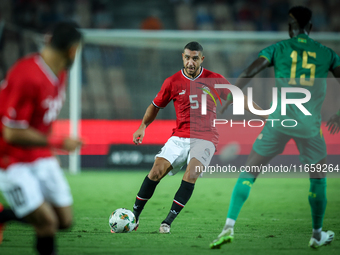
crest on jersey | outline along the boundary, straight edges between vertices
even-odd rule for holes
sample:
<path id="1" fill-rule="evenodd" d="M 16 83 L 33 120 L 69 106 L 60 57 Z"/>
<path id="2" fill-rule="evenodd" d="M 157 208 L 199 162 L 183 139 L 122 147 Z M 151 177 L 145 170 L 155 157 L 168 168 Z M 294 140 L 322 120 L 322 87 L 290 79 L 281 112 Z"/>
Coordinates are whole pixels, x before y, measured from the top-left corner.
<path id="1" fill-rule="evenodd" d="M 202 89 L 204 94 L 208 94 L 210 91 L 209 87 L 203 85 Z"/>
<path id="2" fill-rule="evenodd" d="M 210 88 L 205 84 L 201 82 L 198 82 L 198 83 L 203 85 L 202 88 L 198 87 L 197 88 L 202 90 L 204 94 L 206 94 L 210 95 L 210 96 L 214 102 L 216 107 L 217 105 L 217 103 L 214 97 L 210 91 Z M 220 102 L 221 106 L 222 104 L 222 102 L 216 90 L 212 87 L 211 88 L 211 89 L 217 97 L 217 98 Z"/>

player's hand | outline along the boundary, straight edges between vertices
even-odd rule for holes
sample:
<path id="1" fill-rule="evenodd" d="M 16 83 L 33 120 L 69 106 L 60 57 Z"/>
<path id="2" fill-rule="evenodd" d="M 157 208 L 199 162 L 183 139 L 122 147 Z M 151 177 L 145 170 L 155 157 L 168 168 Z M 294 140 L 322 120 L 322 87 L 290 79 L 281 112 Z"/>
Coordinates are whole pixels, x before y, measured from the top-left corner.
<path id="1" fill-rule="evenodd" d="M 334 114 L 328 121 L 326 125 L 327 128 L 328 126 L 328 132 L 329 130 L 330 134 L 334 134 L 339 133 L 340 129 L 340 116 L 339 116 L 336 114 Z"/>
<path id="2" fill-rule="evenodd" d="M 79 147 L 82 146 L 83 142 L 82 140 L 78 139 L 76 139 L 68 137 L 69 138 L 65 138 L 64 141 L 62 149 L 68 151 L 68 152 L 72 152 Z"/>
<path id="3" fill-rule="evenodd" d="M 139 128 L 133 135 L 133 141 L 135 144 L 136 145 L 141 144 L 145 134 L 145 128 Z"/>
<path id="4" fill-rule="evenodd" d="M 226 103 L 225 104 L 220 111 L 221 114 L 225 113 L 224 112 L 229 106 L 230 105 L 234 102 L 230 100 L 226 100 Z"/>

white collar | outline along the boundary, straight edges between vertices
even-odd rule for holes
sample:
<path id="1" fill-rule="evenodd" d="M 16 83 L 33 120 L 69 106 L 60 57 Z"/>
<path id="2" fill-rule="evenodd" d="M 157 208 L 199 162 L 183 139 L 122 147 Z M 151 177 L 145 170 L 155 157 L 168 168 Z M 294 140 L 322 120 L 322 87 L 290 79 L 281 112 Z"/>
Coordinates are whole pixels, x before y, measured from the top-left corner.
<path id="1" fill-rule="evenodd" d="M 181 69 L 181 72 L 184 77 L 192 81 L 193 81 L 200 77 L 203 72 L 203 69 L 205 68 L 201 67 L 201 71 L 200 71 L 199 75 L 194 78 L 191 78 L 186 75 L 185 74 L 183 71 L 183 69 Z"/>
<path id="2" fill-rule="evenodd" d="M 53 85 L 55 85 L 57 84 L 59 80 L 58 78 L 51 69 L 46 63 L 42 57 L 40 56 L 42 55 L 38 55 L 35 57 L 35 61 L 39 67 L 46 76 L 50 81 Z"/>

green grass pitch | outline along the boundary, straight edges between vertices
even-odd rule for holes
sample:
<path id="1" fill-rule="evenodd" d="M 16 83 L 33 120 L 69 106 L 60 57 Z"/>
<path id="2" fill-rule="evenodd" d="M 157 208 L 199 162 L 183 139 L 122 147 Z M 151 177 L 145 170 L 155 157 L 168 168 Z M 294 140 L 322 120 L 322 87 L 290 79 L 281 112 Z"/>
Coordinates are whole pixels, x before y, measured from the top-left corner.
<path id="1" fill-rule="evenodd" d="M 300 178 L 296 179 L 283 179 L 261 178 L 257 180 L 253 187 L 248 200 L 245 204 L 235 227 L 235 239 L 233 243 L 225 245 L 219 250 L 209 250 L 209 244 L 220 232 L 224 224 L 232 190 L 236 180 L 235 178 L 203 178 L 198 180 L 193 196 L 172 225 L 170 236 L 157 233 L 161 222 L 166 216 L 171 205 L 174 195 L 180 184 L 182 172 L 173 177 L 165 177 L 158 186 L 153 197 L 148 203 L 140 218 L 140 225 L 138 231 L 127 234 L 111 234 L 108 224 L 108 219 L 113 210 L 122 207 L 131 209 L 136 195 L 143 179 L 148 172 L 138 171 L 125 172 L 121 171 L 111 172 L 100 171 L 96 172 L 84 172 L 75 176 L 67 175 L 74 197 L 74 226 L 70 231 L 58 233 L 59 254 L 73 255 L 78 254 L 166 254 L 187 255 L 196 254 L 276 254 L 340 254 L 340 197 L 339 193 L 340 179 L 328 179 L 328 204 L 323 228 L 335 231 L 335 239 L 331 245 L 321 248 L 317 251 L 312 250 L 307 246 L 311 235 L 311 219 L 308 201 L 309 180 Z M 0 247 L 0 254 L 35 254 L 33 249 L 34 235 L 31 227 L 22 224 L 12 223 L 7 225 L 4 234 L 4 240 Z M 4 202 L 4 198 L 0 197 L 0 202 Z"/>

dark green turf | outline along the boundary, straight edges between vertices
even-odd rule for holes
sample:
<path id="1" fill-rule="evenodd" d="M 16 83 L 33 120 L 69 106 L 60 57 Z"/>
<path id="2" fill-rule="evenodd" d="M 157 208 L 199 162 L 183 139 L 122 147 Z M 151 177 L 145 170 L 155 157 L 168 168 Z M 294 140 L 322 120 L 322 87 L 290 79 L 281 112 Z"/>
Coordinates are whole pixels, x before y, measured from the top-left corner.
<path id="1" fill-rule="evenodd" d="M 79 175 L 68 177 L 74 196 L 74 208 L 75 224 L 71 231 L 58 234 L 59 254 L 152 254 L 183 254 L 187 255 L 196 254 L 276 254 L 340 254 L 340 197 L 339 193 L 340 179 L 328 179 L 328 204 L 323 228 L 335 231 L 335 239 L 330 246 L 323 247 L 318 251 L 311 250 L 308 245 L 311 234 L 311 221 L 308 197 L 309 179 L 259 179 L 253 187 L 249 198 L 241 212 L 235 228 L 235 238 L 233 243 L 225 245 L 219 250 L 209 250 L 209 244 L 220 232 L 224 224 L 230 197 L 236 179 L 219 178 L 199 179 L 192 198 L 175 221 L 172 226 L 170 235 L 157 234 L 160 223 L 166 216 L 171 205 L 173 197 L 180 184 L 182 173 L 172 177 L 166 177 L 158 186 L 153 198 L 149 201 L 140 219 L 140 226 L 137 232 L 126 234 L 111 234 L 108 224 L 108 218 L 113 210 L 121 207 L 132 208 L 136 194 L 147 172 L 84 172 Z M 14 223 L 8 224 L 4 236 L 4 240 L 0 248 L 0 254 L 34 254 L 33 248 L 34 234 L 30 227 Z M 5 201 L 0 197 L 0 202 Z"/>

